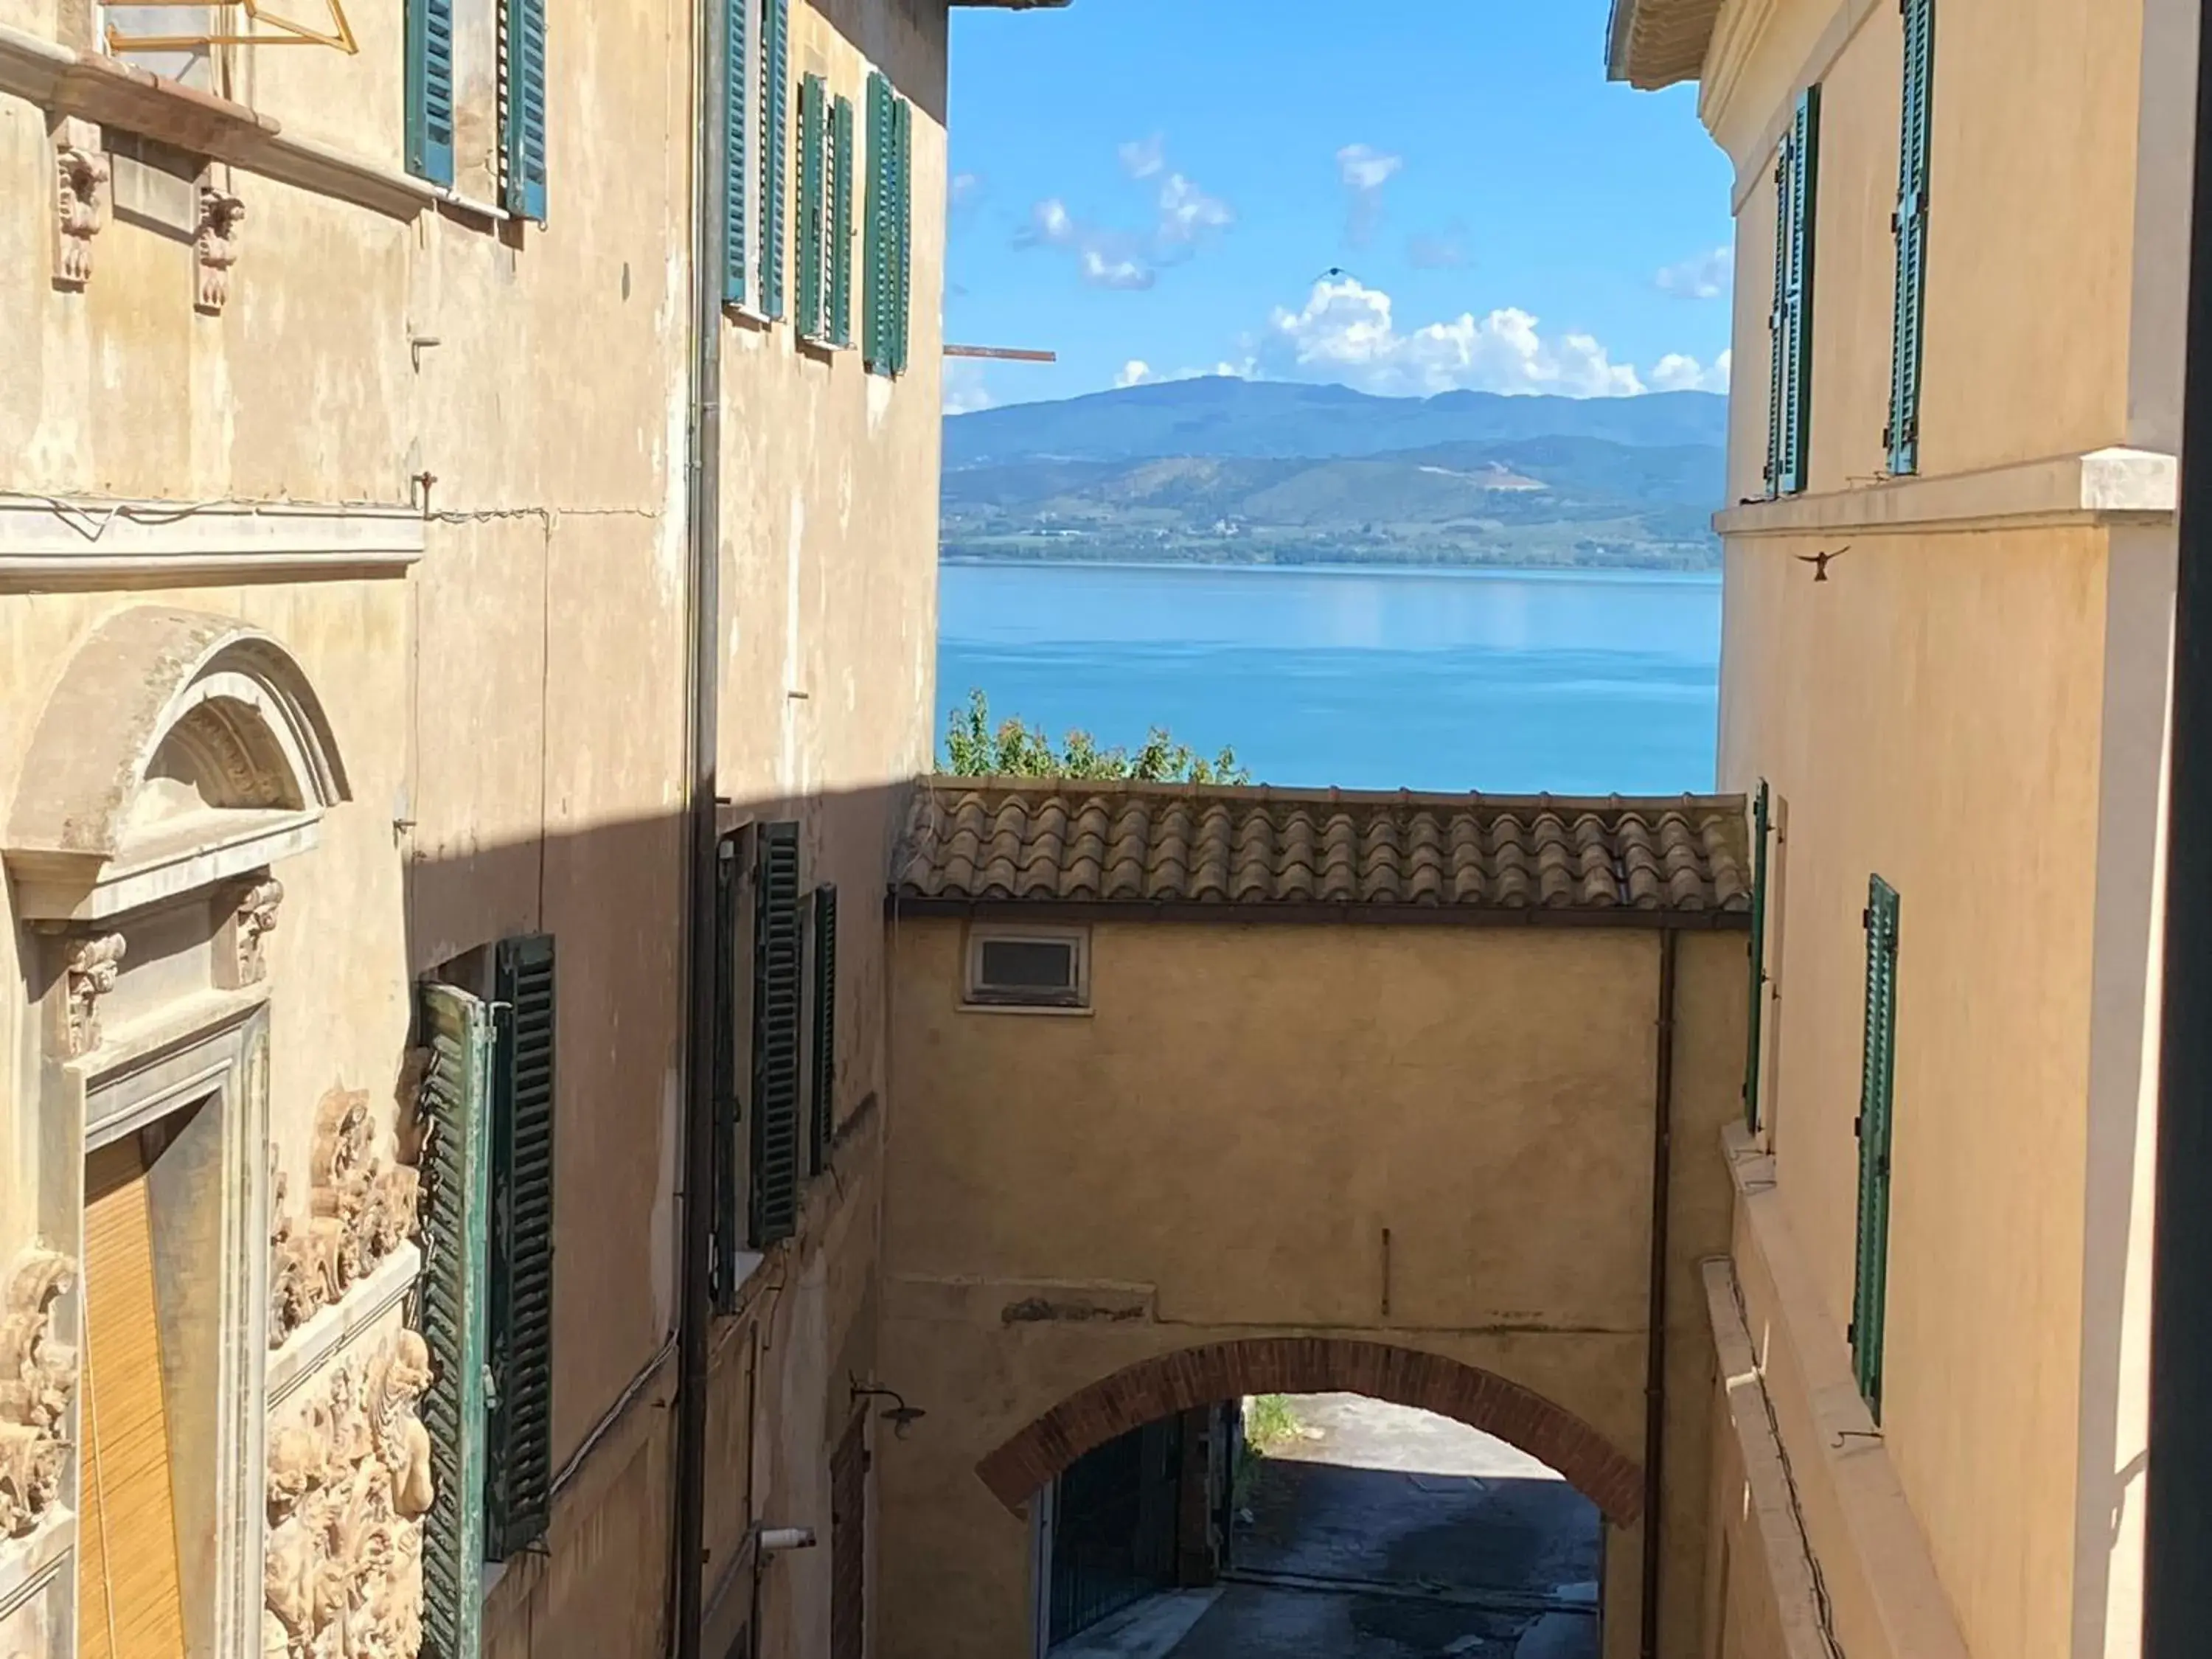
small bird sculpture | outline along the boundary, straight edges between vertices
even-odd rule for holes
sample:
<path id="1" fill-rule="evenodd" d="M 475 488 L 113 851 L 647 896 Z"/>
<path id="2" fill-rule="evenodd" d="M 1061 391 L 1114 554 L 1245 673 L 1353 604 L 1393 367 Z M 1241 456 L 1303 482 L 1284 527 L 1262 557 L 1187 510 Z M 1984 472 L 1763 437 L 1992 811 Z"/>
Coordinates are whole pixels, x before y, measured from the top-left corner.
<path id="1" fill-rule="evenodd" d="M 1814 580 L 1817 583 L 1829 581 L 1828 570 L 1829 562 L 1851 550 L 1849 544 L 1831 551 L 1820 551 L 1808 555 L 1796 556 L 1799 562 L 1814 565 Z"/>

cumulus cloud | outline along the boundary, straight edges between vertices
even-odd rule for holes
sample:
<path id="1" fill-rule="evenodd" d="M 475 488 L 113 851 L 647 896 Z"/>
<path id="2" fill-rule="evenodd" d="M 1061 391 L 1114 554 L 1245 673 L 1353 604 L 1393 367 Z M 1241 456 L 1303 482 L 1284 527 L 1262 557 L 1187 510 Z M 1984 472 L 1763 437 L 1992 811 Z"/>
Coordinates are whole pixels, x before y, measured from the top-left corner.
<path id="1" fill-rule="evenodd" d="M 1601 343 L 1585 333 L 1544 334 L 1536 315 L 1508 307 L 1403 331 L 1397 325 L 1390 295 L 1348 277 L 1317 283 L 1301 309 L 1276 308 L 1268 325 L 1261 359 L 1299 377 L 1339 380 L 1361 389 L 1384 394 L 1426 396 L 1458 389 L 1590 396 L 1635 395 L 1646 388 L 1632 366 L 1613 362 Z"/>
<path id="2" fill-rule="evenodd" d="M 1132 290 L 1149 289 L 1157 283 L 1158 267 L 1189 258 L 1207 238 L 1234 222 L 1234 212 L 1226 202 L 1207 192 L 1182 172 L 1168 170 L 1164 145 L 1157 138 L 1120 147 L 1123 167 L 1134 179 L 1159 180 L 1152 202 L 1152 222 L 1143 230 L 1123 229 L 1079 220 L 1060 198 L 1047 198 L 1033 205 L 1029 222 L 1016 237 L 1017 246 L 1054 248 L 1073 253 L 1082 280 L 1094 287 Z"/>
<path id="3" fill-rule="evenodd" d="M 953 173 L 948 182 L 948 205 L 956 212 L 972 207 L 982 196 L 985 182 L 981 175 L 970 170 Z"/>
<path id="4" fill-rule="evenodd" d="M 1386 153 L 1362 143 L 1343 146 L 1335 155 L 1340 179 L 1346 198 L 1346 242 L 1355 246 L 1366 245 L 1371 239 L 1382 214 L 1382 191 L 1386 183 L 1403 168 L 1403 156 Z"/>
<path id="5" fill-rule="evenodd" d="M 947 416 L 962 415 L 992 407 L 996 402 L 985 383 L 984 365 L 973 360 L 947 359 L 943 365 L 942 393 L 942 413 Z"/>
<path id="6" fill-rule="evenodd" d="M 1700 391 L 1726 393 L 1729 389 L 1733 353 L 1723 349 L 1710 366 L 1701 365 L 1695 357 L 1682 354 L 1669 354 L 1661 358 L 1650 371 L 1650 384 L 1656 392 Z"/>
<path id="7" fill-rule="evenodd" d="M 1660 290 L 1684 298 L 1702 301 L 1716 300 L 1728 294 L 1732 287 L 1734 257 L 1732 248 L 1723 245 L 1658 271 L 1654 280 Z"/>
<path id="8" fill-rule="evenodd" d="M 1152 383 L 1159 380 L 1147 363 L 1141 360 L 1133 359 L 1127 362 L 1116 375 L 1114 383 L 1117 390 Z"/>

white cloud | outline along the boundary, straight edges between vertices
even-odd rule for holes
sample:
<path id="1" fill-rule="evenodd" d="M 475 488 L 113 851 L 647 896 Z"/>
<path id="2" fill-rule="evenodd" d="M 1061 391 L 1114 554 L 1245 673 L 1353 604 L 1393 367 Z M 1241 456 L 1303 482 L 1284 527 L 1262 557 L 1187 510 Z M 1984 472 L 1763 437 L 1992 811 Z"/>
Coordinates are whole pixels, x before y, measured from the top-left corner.
<path id="1" fill-rule="evenodd" d="M 985 383 L 984 365 L 977 361 L 957 359 L 947 359 L 943 365 L 942 393 L 942 412 L 947 416 L 966 414 L 994 406 L 995 400 Z"/>
<path id="2" fill-rule="evenodd" d="M 1224 202 L 1205 192 L 1179 172 L 1169 174 L 1159 190 L 1157 236 L 1162 243 L 1174 245 L 1190 244 L 1208 230 L 1224 228 L 1233 221 L 1233 214 Z"/>
<path id="3" fill-rule="evenodd" d="M 1346 196 L 1346 240 L 1352 246 L 1363 246 L 1370 240 L 1382 213 L 1381 190 L 1404 166 L 1402 156 L 1383 152 L 1362 143 L 1343 146 L 1335 155 L 1340 179 Z"/>
<path id="4" fill-rule="evenodd" d="M 1635 395 L 1646 388 L 1632 366 L 1613 362 L 1604 347 L 1588 333 L 1543 334 L 1537 316 L 1519 308 L 1504 307 L 1478 319 L 1473 313 L 1405 332 L 1398 328 L 1389 295 L 1348 277 L 1317 283 L 1301 310 L 1278 307 L 1270 320 L 1261 356 L 1301 378 L 1337 379 L 1370 392 L 1430 396 L 1455 389 L 1589 396 Z"/>
<path id="5" fill-rule="evenodd" d="M 1729 388 L 1733 352 L 1723 350 L 1709 367 L 1700 365 L 1696 358 L 1684 354 L 1669 354 L 1662 357 L 1651 369 L 1650 378 L 1652 389 L 1663 392 L 1702 391 L 1726 393 Z"/>
<path id="6" fill-rule="evenodd" d="M 1157 133 L 1147 138 L 1122 143 L 1119 148 L 1119 157 L 1124 169 L 1133 179 L 1142 179 L 1152 178 L 1165 169 L 1164 136 Z"/>
<path id="7" fill-rule="evenodd" d="M 1157 272 L 1140 258 L 1123 254 L 1111 254 L 1101 247 L 1086 246 L 1080 252 L 1079 268 L 1085 282 L 1097 287 L 1125 291 L 1144 290 L 1153 287 L 1157 280 Z"/>
<path id="8" fill-rule="evenodd" d="M 982 191 L 985 181 L 978 173 L 964 171 L 952 174 L 948 185 L 949 205 L 957 210 L 971 205 Z"/>
<path id="9" fill-rule="evenodd" d="M 1141 360 L 1133 359 L 1127 362 L 1115 377 L 1114 384 L 1118 390 L 1152 383 L 1161 378 L 1155 374 L 1148 364 Z"/>
<path id="10" fill-rule="evenodd" d="M 1685 298 L 1707 301 L 1722 297 L 1732 289 L 1734 254 L 1731 247 L 1722 246 L 1658 271 L 1654 280 L 1660 290 Z"/>

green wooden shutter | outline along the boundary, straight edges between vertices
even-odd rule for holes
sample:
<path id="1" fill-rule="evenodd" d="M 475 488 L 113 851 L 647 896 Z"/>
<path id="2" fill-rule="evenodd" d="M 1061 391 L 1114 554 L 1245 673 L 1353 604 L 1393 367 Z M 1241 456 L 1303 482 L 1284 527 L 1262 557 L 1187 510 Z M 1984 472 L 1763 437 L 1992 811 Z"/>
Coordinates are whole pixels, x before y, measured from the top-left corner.
<path id="1" fill-rule="evenodd" d="M 868 114 L 867 176 L 866 191 L 863 296 L 863 353 L 866 368 L 872 373 L 890 373 L 887 352 L 888 250 L 890 228 L 890 147 L 892 140 L 891 96 L 887 78 L 878 73 L 870 75 L 867 85 Z"/>
<path id="2" fill-rule="evenodd" d="M 738 948 L 744 885 L 742 855 L 745 831 L 735 830 L 722 835 L 717 846 L 714 922 L 714 1041 L 713 1091 L 715 1195 L 714 1302 L 719 1311 L 736 1311 L 739 1254 L 746 1248 L 746 1213 L 741 1182 L 744 1168 L 738 1136 L 742 1112 L 738 1076 Z"/>
<path id="3" fill-rule="evenodd" d="M 786 313 L 785 278 L 787 205 L 787 172 L 790 142 L 788 101 L 788 0 L 763 0 L 762 70 L 763 80 L 762 188 L 761 306 L 764 315 L 780 320 Z"/>
<path id="4" fill-rule="evenodd" d="M 1901 476 L 1917 472 L 1919 463 L 1920 416 L 1924 338 L 1935 29 L 1934 0 L 1900 0 L 1905 21 L 1899 199 L 1893 227 L 1897 248 L 1891 409 L 1887 439 L 1891 473 Z"/>
<path id="5" fill-rule="evenodd" d="M 421 1086 L 419 1109 L 425 1132 L 420 1205 L 422 1266 L 417 1291 L 416 1322 L 428 1350 L 434 1373 L 419 1409 L 430 1441 L 434 1496 L 426 1519 L 422 1551 L 424 1659 L 477 1659 L 480 1645 L 486 1442 L 484 1382 L 488 1311 L 488 1139 L 492 1034 L 489 1012 L 478 999 L 447 986 L 427 982 L 419 988 L 419 1026 L 429 1058 Z"/>
<path id="6" fill-rule="evenodd" d="M 894 105 L 895 128 L 892 149 L 896 169 L 895 201 L 895 296 L 892 302 L 892 360 L 895 373 L 902 374 L 908 369 L 911 303 L 912 231 L 912 105 L 902 97 Z"/>
<path id="7" fill-rule="evenodd" d="M 503 112 L 505 153 L 504 207 L 512 214 L 543 223 L 547 219 L 547 39 L 545 0 L 506 0 L 503 16 L 506 79 Z"/>
<path id="8" fill-rule="evenodd" d="M 833 884 L 817 886 L 814 895 L 813 1018 L 811 1040 L 810 1170 L 817 1174 L 826 1166 L 830 1145 L 836 1129 L 837 890 Z"/>
<path id="9" fill-rule="evenodd" d="M 1800 494 L 1807 488 L 1813 389 L 1813 308 L 1817 214 L 1817 189 L 1820 88 L 1814 85 L 1802 94 L 1791 128 L 1786 214 L 1788 269 L 1785 293 L 1784 420 L 1776 478 L 1780 494 Z"/>
<path id="10" fill-rule="evenodd" d="M 854 226 L 854 111 L 850 99 L 840 96 L 835 101 L 831 125 L 830 239 L 828 341 L 837 347 L 851 345 L 852 273 Z"/>
<path id="11" fill-rule="evenodd" d="M 1897 892 L 1878 876 L 1870 878 L 1869 904 L 1863 917 L 1867 950 L 1865 1023 L 1861 1109 L 1855 1128 L 1859 1143 L 1859 1176 L 1854 1308 L 1849 1334 L 1858 1386 L 1877 1423 L 1881 1418 L 1894 1088 L 1899 904 Z"/>
<path id="12" fill-rule="evenodd" d="M 407 0 L 405 21 L 405 164 L 410 173 L 449 188 L 454 183 L 454 72 L 452 0 Z"/>
<path id="13" fill-rule="evenodd" d="M 797 327 L 802 337 L 816 340 L 823 335 L 826 153 L 828 133 L 827 89 L 823 77 L 809 74 L 801 80 L 799 101 L 800 139 Z"/>
<path id="14" fill-rule="evenodd" d="M 1785 368 L 1789 356 L 1787 308 L 1790 281 L 1791 176 L 1794 169 L 1794 130 L 1784 132 L 1778 147 L 1774 176 L 1776 199 L 1774 274 L 1770 321 L 1771 362 L 1768 445 L 1764 477 L 1766 495 L 1771 500 L 1780 493 L 1780 473 L 1788 416 L 1788 385 Z"/>
<path id="15" fill-rule="evenodd" d="M 1750 974 L 1747 1066 L 1743 1094 L 1747 1129 L 1756 1134 L 1760 1126 L 1761 1035 L 1768 975 L 1766 971 L 1766 943 L 1771 830 L 1771 799 L 1768 784 L 1762 779 L 1753 799 L 1753 821 L 1754 870 L 1750 939 Z"/>
<path id="16" fill-rule="evenodd" d="M 546 936 L 501 940 L 497 949 L 492 1165 L 489 1460 L 487 1498 L 487 1559 L 501 1560 L 542 1540 L 549 1524 L 551 1497 L 552 1310 L 554 1253 L 556 992 L 554 941 Z"/>
<path id="17" fill-rule="evenodd" d="M 747 301 L 749 229 L 747 204 L 749 115 L 751 81 L 748 71 L 751 0 L 725 0 L 726 29 L 723 97 L 726 150 L 722 180 L 725 213 L 723 296 L 725 305 L 741 306 Z"/>
<path id="18" fill-rule="evenodd" d="M 755 1249 L 765 1249 L 796 1231 L 799 1185 L 803 956 L 799 825 L 787 822 L 762 826 L 756 894 L 753 1042 L 752 1232 Z"/>

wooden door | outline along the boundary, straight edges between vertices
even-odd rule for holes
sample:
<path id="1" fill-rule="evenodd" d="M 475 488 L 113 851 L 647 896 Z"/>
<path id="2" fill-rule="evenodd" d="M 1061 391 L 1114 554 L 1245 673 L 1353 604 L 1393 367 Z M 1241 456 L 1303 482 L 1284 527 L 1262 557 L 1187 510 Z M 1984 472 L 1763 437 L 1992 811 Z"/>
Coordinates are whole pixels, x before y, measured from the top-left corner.
<path id="1" fill-rule="evenodd" d="M 831 1659 L 864 1659 L 866 1647 L 866 1475 L 868 1461 L 865 1443 L 866 1417 L 856 1415 L 836 1449 L 831 1464 L 831 1553 L 832 1557 Z"/>
<path id="2" fill-rule="evenodd" d="M 81 1659 L 183 1659 L 185 1643 L 171 1459 L 171 1427 L 165 1398 L 155 1286 L 150 1195 L 141 1138 L 134 1134 L 94 1152 L 87 1161 L 83 1301 L 86 1337 L 82 1364 L 79 1544 L 78 1651 Z"/>

